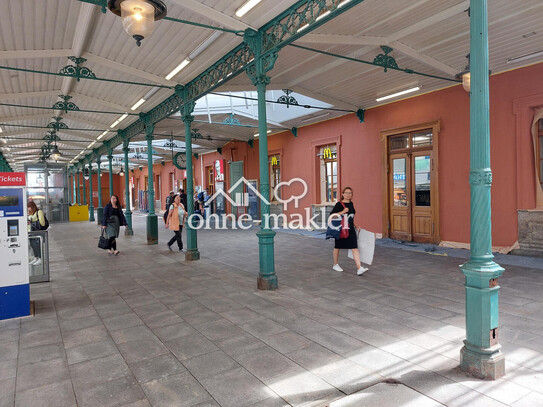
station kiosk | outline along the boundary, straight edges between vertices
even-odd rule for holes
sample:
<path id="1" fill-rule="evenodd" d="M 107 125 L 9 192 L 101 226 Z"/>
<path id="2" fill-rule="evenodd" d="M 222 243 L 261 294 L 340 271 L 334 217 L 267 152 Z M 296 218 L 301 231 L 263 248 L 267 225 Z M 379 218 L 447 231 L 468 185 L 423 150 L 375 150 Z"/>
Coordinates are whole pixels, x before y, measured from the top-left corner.
<path id="1" fill-rule="evenodd" d="M 30 296 L 29 287 L 28 254 L 27 207 L 27 201 L 25 173 L 13 173 L 0 173 L 0 320 L 30 315 Z"/>

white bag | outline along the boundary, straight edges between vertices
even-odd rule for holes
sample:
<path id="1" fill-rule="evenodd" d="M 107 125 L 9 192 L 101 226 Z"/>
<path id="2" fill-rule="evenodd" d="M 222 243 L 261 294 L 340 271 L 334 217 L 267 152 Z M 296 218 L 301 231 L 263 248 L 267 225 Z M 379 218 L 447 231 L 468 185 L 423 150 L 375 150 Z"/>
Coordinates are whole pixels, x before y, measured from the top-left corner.
<path id="1" fill-rule="evenodd" d="M 363 229 L 359 229 L 358 233 L 358 238 L 357 242 L 358 246 L 358 250 L 360 255 L 360 261 L 366 264 L 371 265 L 373 260 L 375 244 L 375 234 Z M 352 250 L 348 250 L 348 257 L 353 259 Z"/>

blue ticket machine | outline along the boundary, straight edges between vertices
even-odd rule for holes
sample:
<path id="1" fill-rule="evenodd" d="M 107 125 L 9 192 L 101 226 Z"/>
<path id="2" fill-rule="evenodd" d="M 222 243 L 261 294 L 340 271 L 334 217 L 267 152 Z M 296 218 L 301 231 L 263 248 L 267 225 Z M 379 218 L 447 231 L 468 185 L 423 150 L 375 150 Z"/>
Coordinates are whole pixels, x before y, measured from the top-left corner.
<path id="1" fill-rule="evenodd" d="M 0 173 L 0 320 L 26 316 L 30 315 L 30 298 L 29 287 L 28 254 L 27 210 L 25 173 Z"/>

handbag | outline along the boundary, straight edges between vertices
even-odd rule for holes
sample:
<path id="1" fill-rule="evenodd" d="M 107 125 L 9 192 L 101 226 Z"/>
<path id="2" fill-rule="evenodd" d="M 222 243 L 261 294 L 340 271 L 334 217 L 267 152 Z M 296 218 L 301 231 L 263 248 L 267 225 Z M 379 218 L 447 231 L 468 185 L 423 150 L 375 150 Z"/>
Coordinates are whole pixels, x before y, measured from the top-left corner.
<path id="1" fill-rule="evenodd" d="M 366 264 L 371 265 L 373 260 L 375 247 L 375 233 L 362 229 L 358 231 L 357 245 L 361 262 Z M 352 259 L 354 258 L 351 249 L 348 252 L 348 257 Z"/>
<path id="2" fill-rule="evenodd" d="M 339 238 L 342 239 L 347 238 L 349 235 L 349 231 L 348 218 L 343 215 L 342 214 L 341 227 Z M 344 203 L 340 201 L 343 206 L 344 210 L 346 208 Z"/>
<path id="3" fill-rule="evenodd" d="M 110 243 L 108 238 L 104 236 L 105 231 L 106 230 L 102 228 L 101 234 L 99 238 L 98 247 L 102 249 L 106 250 L 110 249 Z"/>

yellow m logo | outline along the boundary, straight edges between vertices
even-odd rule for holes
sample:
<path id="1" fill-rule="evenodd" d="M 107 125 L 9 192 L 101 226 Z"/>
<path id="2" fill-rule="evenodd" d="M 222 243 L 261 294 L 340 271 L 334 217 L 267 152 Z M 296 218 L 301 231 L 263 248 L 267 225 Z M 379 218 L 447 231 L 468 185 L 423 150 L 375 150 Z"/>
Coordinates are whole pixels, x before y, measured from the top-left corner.
<path id="1" fill-rule="evenodd" d="M 331 160 L 332 156 L 332 152 L 331 148 L 328 147 L 323 150 L 323 158 L 325 159 L 330 158 Z"/>
<path id="2" fill-rule="evenodd" d="M 275 156 L 274 155 L 271 159 L 271 164 L 273 165 L 277 165 L 278 163 L 277 157 Z"/>

